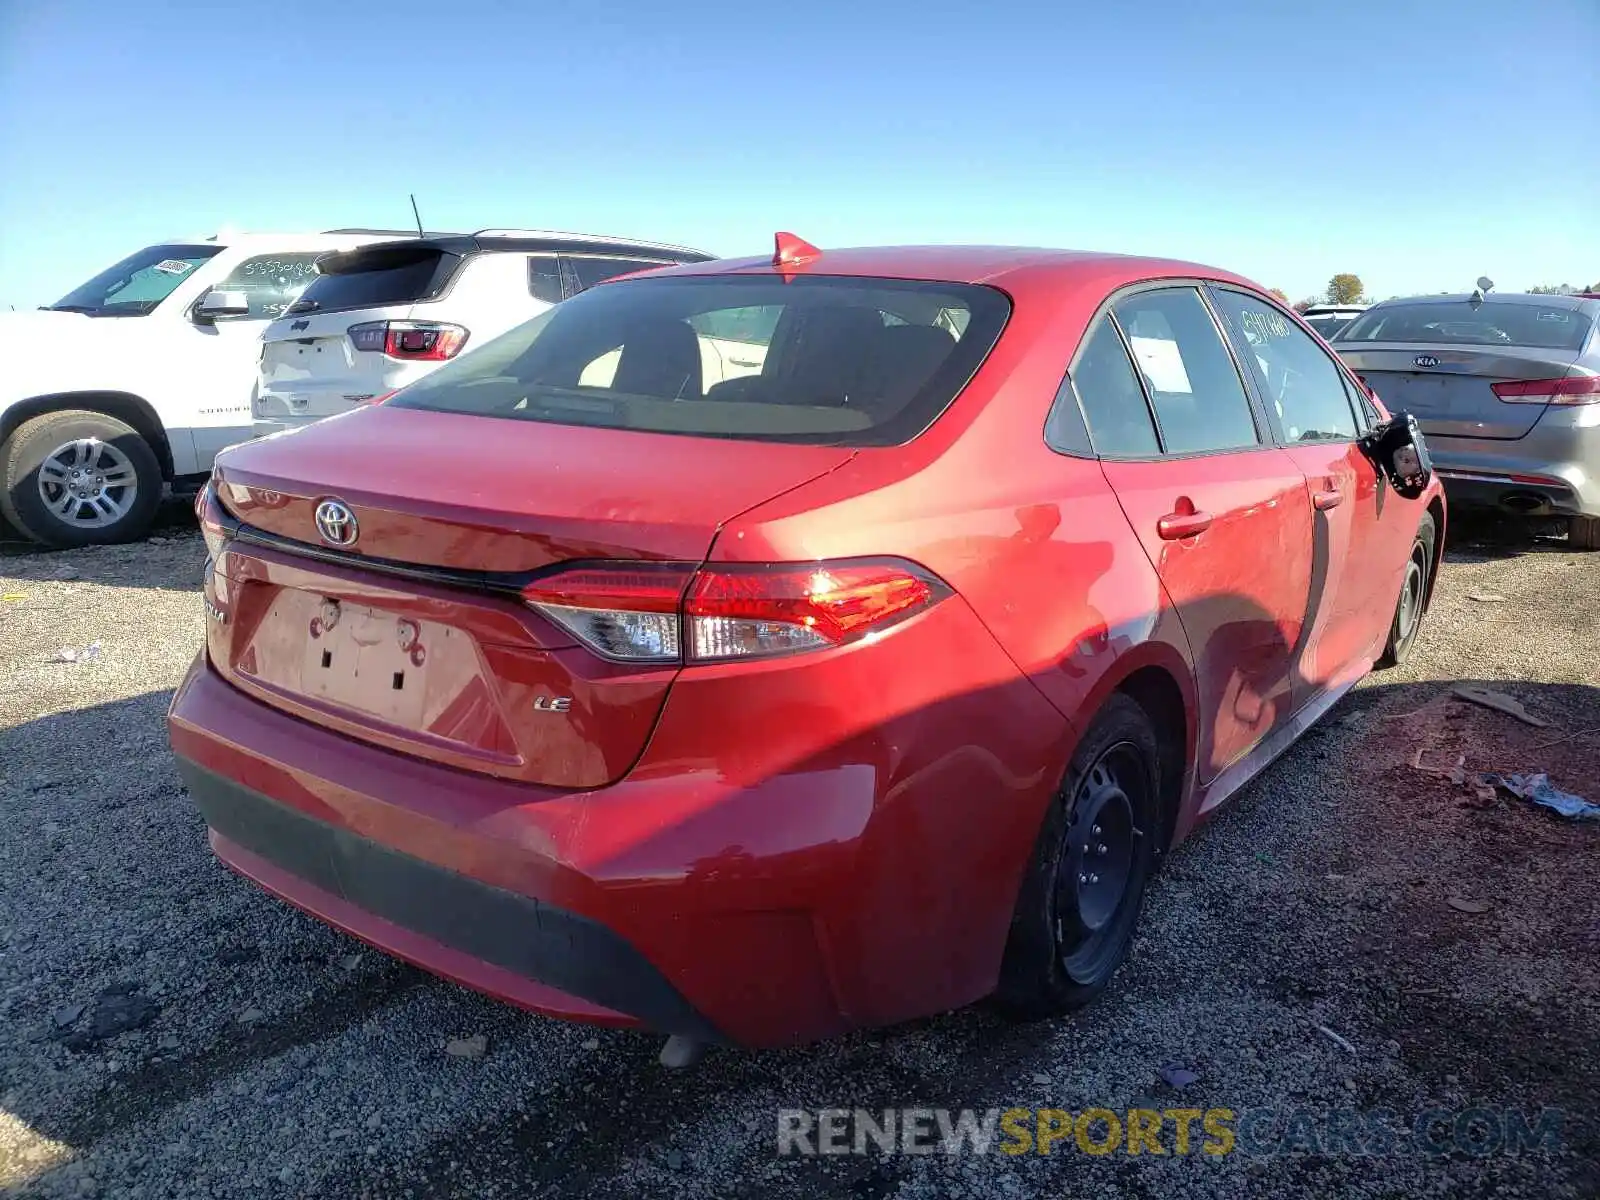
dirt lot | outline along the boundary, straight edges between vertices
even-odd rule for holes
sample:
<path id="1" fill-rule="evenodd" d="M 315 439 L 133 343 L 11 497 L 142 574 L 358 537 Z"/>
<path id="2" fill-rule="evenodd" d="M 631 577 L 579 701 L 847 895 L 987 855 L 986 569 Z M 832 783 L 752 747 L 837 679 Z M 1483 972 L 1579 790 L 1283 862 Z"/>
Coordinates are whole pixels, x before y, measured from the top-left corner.
<path id="1" fill-rule="evenodd" d="M 690 1072 L 663 1072 L 655 1039 L 552 1022 L 507 1008 L 388 960 L 281 906 L 216 865 L 166 752 L 163 710 L 202 635 L 201 542 L 179 511 L 158 543 L 61 555 L 0 548 L 0 1188 L 31 1196 L 817 1196 L 1592 1196 L 1600 1194 L 1600 1127 L 1588 1106 L 1600 1068 L 1600 822 L 1578 827 L 1518 799 L 1481 799 L 1448 772 L 1548 770 L 1557 785 L 1600 801 L 1600 557 L 1489 530 L 1453 544 L 1421 645 L 1407 669 L 1373 677 L 1171 861 L 1154 888 L 1135 954 L 1111 995 L 1075 1020 L 1017 1028 L 977 1010 L 780 1054 L 715 1052 Z M 1225 1108 L 1262 1118 L 1230 1154 L 1086 1155 L 1066 1141 L 1053 1154 L 802 1158 L 776 1154 L 778 1109 L 902 1107 Z M 1505 1109 L 1552 1113 L 1560 1145 L 1526 1152 L 1502 1146 Z M 1463 680 L 1517 697 L 1547 728 L 1449 698 Z M 1354 1112 L 1366 1133 L 1352 1143 L 1330 1137 L 1336 1111 Z M 449 1040 L 483 1034 L 489 1049 L 479 1060 L 447 1054 Z M 1437 1108 L 1445 1120 L 1423 1125 L 1442 1155 L 1414 1137 L 1418 1116 Z M 1160 1077 L 1173 1064 L 1197 1076 L 1179 1085 Z M 54 660 L 96 644 L 82 661 Z"/>

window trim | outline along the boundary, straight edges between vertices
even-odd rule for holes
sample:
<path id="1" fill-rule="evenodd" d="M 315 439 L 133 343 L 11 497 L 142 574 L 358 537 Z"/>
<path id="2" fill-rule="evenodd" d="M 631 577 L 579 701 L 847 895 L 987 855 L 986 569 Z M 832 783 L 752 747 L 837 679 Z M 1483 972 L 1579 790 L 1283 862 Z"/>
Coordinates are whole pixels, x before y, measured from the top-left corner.
<path id="1" fill-rule="evenodd" d="M 1268 422 L 1253 383 L 1240 364 L 1230 330 L 1222 322 L 1207 290 L 1214 281 L 1196 277 L 1183 276 L 1140 280 L 1114 289 L 1097 307 L 1086 324 L 1065 372 L 1063 384 L 1046 415 L 1044 431 L 1046 444 L 1052 451 L 1074 457 L 1087 457 L 1114 462 L 1152 462 L 1179 461 L 1228 454 L 1250 453 L 1281 448 L 1281 441 L 1274 425 Z M 1147 385 L 1114 311 L 1115 305 L 1132 296 L 1157 290 L 1193 290 L 1206 312 L 1238 376 L 1258 440 L 1256 445 L 1169 453 L 1166 440 Z M 1105 316 L 1111 320 L 1145 402 L 1157 439 L 1156 455 L 1123 455 L 1103 453 L 1094 444 L 1093 432 L 1077 392 L 1073 377 L 1098 321 Z M 1050 417 L 1064 389 L 1070 390 L 1077 410 L 1077 422 L 1085 431 L 1089 455 L 1075 454 L 1052 445 L 1047 437 Z"/>
<path id="2" fill-rule="evenodd" d="M 1294 320 L 1298 315 L 1274 298 L 1231 283 L 1216 282 L 1208 286 L 1216 313 L 1225 326 L 1239 358 L 1244 360 L 1263 413 L 1267 418 L 1277 444 L 1285 448 L 1313 445 L 1352 445 L 1371 431 L 1361 404 L 1355 403 L 1352 388 L 1360 388 L 1345 363 L 1335 354 L 1331 354 L 1303 320 Z M 1331 363 L 1342 385 L 1355 432 L 1350 438 L 1317 439 L 1313 442 L 1288 440 L 1276 413 L 1267 400 L 1265 385 L 1246 338 L 1217 299 L 1217 293 L 1231 292 L 1263 304 L 1292 320 L 1308 337 L 1313 347 Z"/>

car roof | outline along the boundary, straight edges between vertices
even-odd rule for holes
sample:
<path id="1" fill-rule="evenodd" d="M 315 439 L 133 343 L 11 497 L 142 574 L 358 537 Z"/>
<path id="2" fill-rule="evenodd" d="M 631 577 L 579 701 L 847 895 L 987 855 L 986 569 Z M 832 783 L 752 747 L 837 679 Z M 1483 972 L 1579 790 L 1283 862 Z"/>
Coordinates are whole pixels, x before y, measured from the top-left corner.
<path id="1" fill-rule="evenodd" d="M 1063 249 L 984 245 L 912 245 L 827 249 L 801 261 L 784 264 L 783 275 L 861 276 L 993 285 L 1003 288 L 1013 283 L 1087 284 L 1118 286 L 1147 279 L 1179 277 L 1235 282 L 1260 291 L 1253 281 L 1224 270 L 1182 260 Z M 656 274 L 690 275 L 778 273 L 772 255 L 689 264 Z"/>
<path id="2" fill-rule="evenodd" d="M 538 230 L 487 229 L 469 233 L 431 233 L 407 236 L 400 235 L 369 243 L 364 249 L 428 245 L 450 253 L 467 254 L 486 252 L 535 252 L 576 254 L 619 253 L 656 259 L 696 262 L 713 260 L 714 255 L 689 247 L 604 235 Z"/>
<path id="3" fill-rule="evenodd" d="M 1600 300 L 1576 294 L 1532 294 L 1494 291 L 1480 296 L 1483 301 L 1504 302 L 1516 304 L 1575 309 L 1590 312 L 1600 309 Z M 1477 293 L 1462 293 L 1400 297 L 1385 301 L 1373 308 L 1425 303 L 1469 303 Z"/>

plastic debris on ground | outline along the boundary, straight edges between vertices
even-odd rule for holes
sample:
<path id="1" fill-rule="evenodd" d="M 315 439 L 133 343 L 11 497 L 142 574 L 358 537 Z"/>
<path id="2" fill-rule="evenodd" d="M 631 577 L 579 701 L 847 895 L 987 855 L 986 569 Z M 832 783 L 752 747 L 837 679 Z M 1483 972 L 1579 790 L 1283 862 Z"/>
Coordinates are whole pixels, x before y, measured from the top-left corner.
<path id="1" fill-rule="evenodd" d="M 1176 1064 L 1166 1064 L 1160 1070 L 1160 1076 L 1165 1083 L 1177 1090 L 1196 1082 L 1199 1078 L 1198 1073 L 1192 1069 Z"/>
<path id="2" fill-rule="evenodd" d="M 97 660 L 100 656 L 102 648 L 102 643 L 97 641 L 86 647 L 81 649 L 70 647 L 62 647 L 56 653 L 52 661 L 62 663 L 72 663 L 91 662 Z"/>
<path id="3" fill-rule="evenodd" d="M 1600 820 L 1600 805 L 1579 796 L 1554 787 L 1545 772 L 1526 774 L 1514 774 L 1509 776 L 1485 775 L 1479 777 L 1481 782 L 1502 788 L 1513 795 L 1547 807 L 1567 818 L 1581 820 Z"/>
<path id="4" fill-rule="evenodd" d="M 1473 686 L 1459 686 L 1453 689 L 1453 695 L 1461 699 L 1508 714 L 1530 725 L 1537 727 L 1548 727 L 1548 722 L 1527 712 L 1521 703 L 1514 698 L 1501 692 Z"/>

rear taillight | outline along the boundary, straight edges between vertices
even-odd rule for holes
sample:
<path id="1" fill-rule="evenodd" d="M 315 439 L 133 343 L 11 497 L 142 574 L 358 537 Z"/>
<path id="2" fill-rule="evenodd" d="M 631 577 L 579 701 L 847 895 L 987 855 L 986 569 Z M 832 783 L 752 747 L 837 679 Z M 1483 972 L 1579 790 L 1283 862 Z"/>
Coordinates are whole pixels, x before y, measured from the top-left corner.
<path id="1" fill-rule="evenodd" d="M 1600 375 L 1557 379 L 1545 379 L 1496 382 L 1490 386 L 1500 401 L 1511 403 L 1574 405 L 1600 403 Z"/>
<path id="2" fill-rule="evenodd" d="M 208 480 L 196 497 L 195 512 L 207 549 L 208 560 L 215 561 L 222 552 L 227 540 L 227 533 L 224 525 L 225 513 L 215 494 L 214 481 Z"/>
<path id="3" fill-rule="evenodd" d="M 469 336 L 469 331 L 458 325 L 419 321 L 380 321 L 356 324 L 346 331 L 357 351 L 380 352 L 389 357 L 409 361 L 446 361 L 459 353 Z"/>
<path id="4" fill-rule="evenodd" d="M 764 565 L 716 564 L 697 569 L 691 564 L 624 563 L 576 567 L 536 581 L 522 593 L 528 604 L 564 628 L 601 656 L 617 661 L 693 663 L 764 658 L 838 646 L 876 634 L 943 599 L 950 591 L 941 581 L 911 564 L 893 560 Z"/>

